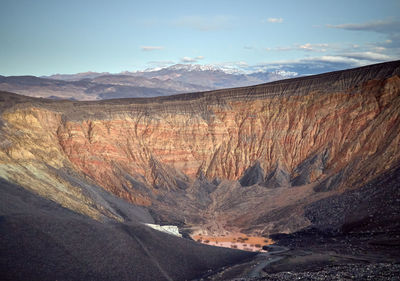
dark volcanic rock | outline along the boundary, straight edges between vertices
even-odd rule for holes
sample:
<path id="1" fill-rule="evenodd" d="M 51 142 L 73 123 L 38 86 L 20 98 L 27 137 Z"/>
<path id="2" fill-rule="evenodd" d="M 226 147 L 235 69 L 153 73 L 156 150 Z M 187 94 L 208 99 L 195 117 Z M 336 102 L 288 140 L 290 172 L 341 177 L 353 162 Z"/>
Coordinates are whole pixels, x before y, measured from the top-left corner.
<path id="1" fill-rule="evenodd" d="M 287 170 L 286 166 L 280 163 L 277 163 L 276 167 L 266 176 L 265 180 L 262 184 L 263 186 L 270 187 L 274 187 L 289 186 L 291 185 L 290 180 L 290 175 L 288 171 Z"/>
<path id="2" fill-rule="evenodd" d="M 337 281 L 348 280 L 382 280 L 389 281 L 400 280 L 400 265 L 396 264 L 381 264 L 354 264 L 335 266 L 331 266 L 318 270 L 299 272 L 282 272 L 269 275 L 263 278 L 255 279 L 254 280 L 272 281 L 301 280 L 318 281 L 333 280 Z"/>
<path id="3" fill-rule="evenodd" d="M 343 171 L 341 171 L 338 173 L 328 177 L 322 181 L 321 182 L 321 183 L 317 185 L 314 189 L 317 192 L 324 192 L 334 190 L 338 187 L 342 179 L 343 175 Z"/>
<path id="4" fill-rule="evenodd" d="M 306 207 L 305 215 L 312 222 L 313 226 L 325 231 L 343 231 L 347 232 L 352 231 L 386 231 L 395 229 L 400 230 L 400 166 L 397 167 L 371 181 L 359 189 L 347 191 L 342 194 L 329 197 L 316 202 Z"/>
<path id="5" fill-rule="evenodd" d="M 298 186 L 308 184 L 313 181 L 319 176 L 323 173 L 329 154 L 328 150 L 324 150 L 326 151 L 321 152 L 306 159 L 301 164 L 296 167 L 293 173 L 293 178 L 291 181 L 292 186 Z"/>
<path id="6" fill-rule="evenodd" d="M 263 182 L 264 178 L 264 172 L 260 165 L 261 164 L 257 161 L 254 165 L 248 168 L 244 173 L 244 174 L 239 181 L 242 186 L 249 186 Z"/>

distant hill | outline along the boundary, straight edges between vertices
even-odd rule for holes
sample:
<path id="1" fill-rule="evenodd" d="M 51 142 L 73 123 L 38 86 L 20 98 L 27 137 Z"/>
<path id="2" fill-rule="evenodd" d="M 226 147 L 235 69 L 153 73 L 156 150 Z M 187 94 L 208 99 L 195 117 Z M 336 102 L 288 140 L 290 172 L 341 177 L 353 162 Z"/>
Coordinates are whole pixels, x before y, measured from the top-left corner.
<path id="1" fill-rule="evenodd" d="M 24 76 L 0 76 L 0 90 L 12 92 L 28 96 L 56 99 L 85 100 L 97 100 L 117 98 L 147 97 L 164 96 L 182 93 L 196 92 L 226 88 L 246 86 L 279 80 L 285 78 L 283 75 L 276 73 L 262 72 L 247 74 L 225 70 L 210 66 L 177 64 L 163 69 L 154 69 L 138 72 L 125 72 L 117 74 L 89 72 L 74 74 L 58 74 L 46 77 Z"/>

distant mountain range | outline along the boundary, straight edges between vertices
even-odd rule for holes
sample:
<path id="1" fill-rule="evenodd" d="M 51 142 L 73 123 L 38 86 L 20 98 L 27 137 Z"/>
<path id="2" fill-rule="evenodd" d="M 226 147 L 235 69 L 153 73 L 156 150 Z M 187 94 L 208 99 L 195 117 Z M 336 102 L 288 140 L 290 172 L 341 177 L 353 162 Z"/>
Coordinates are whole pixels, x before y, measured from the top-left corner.
<path id="1" fill-rule="evenodd" d="M 144 71 L 130 72 L 126 71 L 121 73 L 115 74 L 104 72 L 88 72 L 73 74 L 57 74 L 49 76 L 35 77 L 37 76 L 0 76 L 0 90 L 12 92 L 28 96 L 58 99 L 85 100 L 96 100 L 118 98 L 145 97 L 164 96 L 182 93 L 195 92 L 227 88 L 247 86 L 269 82 L 292 77 L 278 72 L 265 72 L 245 73 L 230 69 L 224 69 L 208 65 L 177 64 L 169 67 L 158 69 L 149 69 Z"/>

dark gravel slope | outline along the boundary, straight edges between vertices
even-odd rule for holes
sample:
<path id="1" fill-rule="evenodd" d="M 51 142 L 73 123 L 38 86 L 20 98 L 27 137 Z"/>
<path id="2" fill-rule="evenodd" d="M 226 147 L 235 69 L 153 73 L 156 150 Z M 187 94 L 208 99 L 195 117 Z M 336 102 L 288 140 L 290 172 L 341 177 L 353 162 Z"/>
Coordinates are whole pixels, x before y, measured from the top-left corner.
<path id="1" fill-rule="evenodd" d="M 152 230 L 138 223 L 133 222 L 129 224 L 109 223 L 101 223 L 66 209 L 52 202 L 35 195 L 11 183 L 0 180 L 0 275 L 2 280 L 158 280 L 184 280 L 196 278 L 206 272 L 228 264 L 232 264 L 251 257 L 253 253 L 232 250 L 207 246 L 191 241 Z"/>
<path id="2" fill-rule="evenodd" d="M 391 170 L 381 175 L 358 189 L 346 191 L 344 193 L 323 199 L 307 206 L 305 212 L 305 216 L 312 222 L 313 226 L 323 231 L 334 232 L 376 232 L 400 230 L 400 164 L 399 164 Z"/>

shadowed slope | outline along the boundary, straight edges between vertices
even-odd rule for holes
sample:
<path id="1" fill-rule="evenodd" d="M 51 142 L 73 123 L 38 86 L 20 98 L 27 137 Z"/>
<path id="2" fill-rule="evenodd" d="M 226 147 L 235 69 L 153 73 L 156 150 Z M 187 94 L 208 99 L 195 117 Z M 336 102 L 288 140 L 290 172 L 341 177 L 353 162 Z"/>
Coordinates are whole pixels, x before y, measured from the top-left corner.
<path id="1" fill-rule="evenodd" d="M 251 253 L 244 252 L 207 246 L 152 230 L 140 224 L 133 222 L 129 224 L 111 223 L 101 223 L 66 209 L 57 204 L 37 196 L 17 186 L 1 180 L 0 185 L 0 269 L 2 280 L 162 280 L 183 280 L 192 279 L 207 271 L 251 257 Z"/>
<path id="2" fill-rule="evenodd" d="M 400 231 L 400 163 L 391 169 L 358 189 L 349 191 L 317 201 L 306 208 L 305 215 L 310 219 L 312 226 L 323 231 L 344 232 L 381 232 Z"/>

